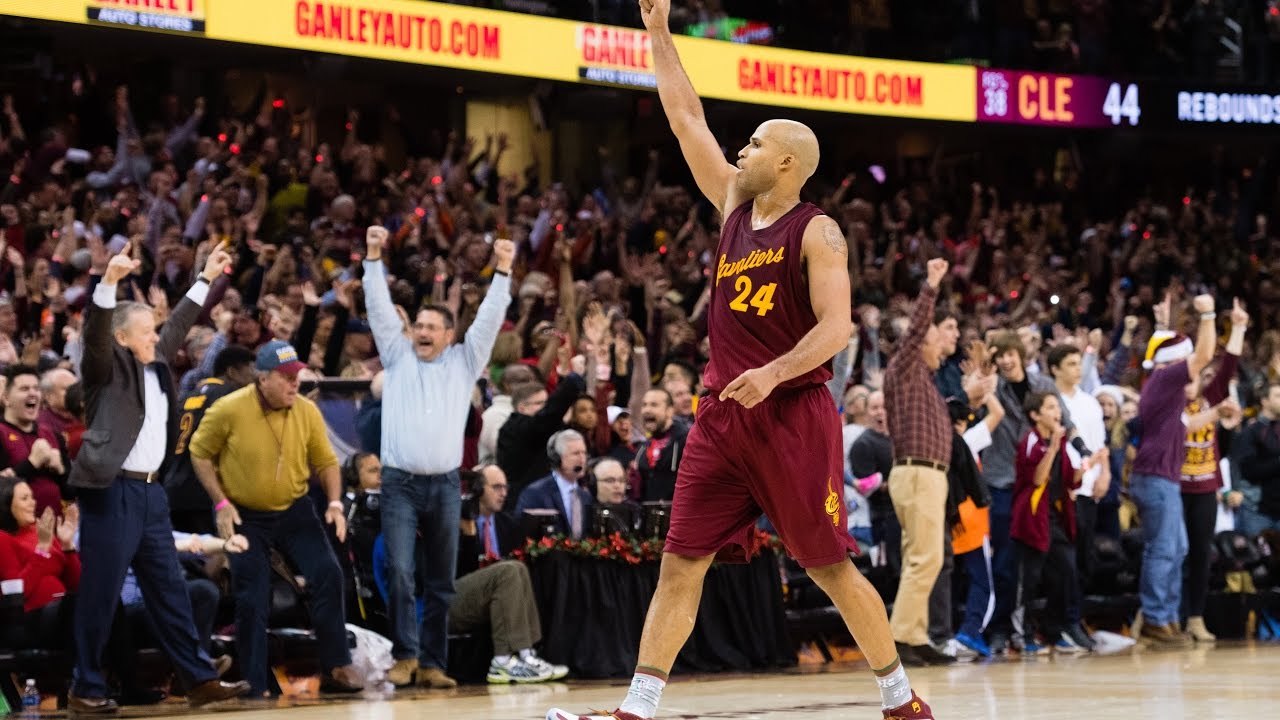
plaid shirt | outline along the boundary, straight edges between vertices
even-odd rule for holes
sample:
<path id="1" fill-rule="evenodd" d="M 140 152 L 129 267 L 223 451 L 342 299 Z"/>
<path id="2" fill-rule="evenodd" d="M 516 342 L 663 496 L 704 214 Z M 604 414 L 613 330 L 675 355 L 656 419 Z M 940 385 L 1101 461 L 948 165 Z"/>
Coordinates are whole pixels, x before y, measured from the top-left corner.
<path id="1" fill-rule="evenodd" d="M 933 381 L 933 373 L 924 363 L 920 349 L 927 331 L 932 323 L 937 291 L 926 283 L 921 286 L 907 333 L 891 359 L 885 373 L 884 388 L 888 426 L 893 442 L 893 453 L 895 461 L 909 457 L 932 461 L 945 465 L 950 461 L 953 430 L 945 403 Z"/>

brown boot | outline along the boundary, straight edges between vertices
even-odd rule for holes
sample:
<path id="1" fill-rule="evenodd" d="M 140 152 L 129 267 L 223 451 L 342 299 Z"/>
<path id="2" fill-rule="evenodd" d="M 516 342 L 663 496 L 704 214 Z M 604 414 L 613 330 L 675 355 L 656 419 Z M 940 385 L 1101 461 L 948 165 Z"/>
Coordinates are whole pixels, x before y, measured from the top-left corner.
<path id="1" fill-rule="evenodd" d="M 119 706 L 115 701 L 109 698 L 83 698 L 72 695 L 68 695 L 67 711 L 69 716 L 98 715 L 115 715 L 119 710 Z"/>
<path id="2" fill-rule="evenodd" d="M 234 683 L 223 682 L 215 679 L 207 681 L 196 686 L 187 693 L 187 700 L 190 708 L 196 708 L 213 703 L 236 698 L 246 693 L 250 688 L 249 684 L 243 681 Z"/>
<path id="3" fill-rule="evenodd" d="M 1216 636 L 1209 631 L 1206 626 L 1203 617 L 1199 616 L 1188 617 L 1186 631 L 1196 643 L 1211 643 L 1216 641 Z"/>
<path id="4" fill-rule="evenodd" d="M 387 680 L 397 687 L 402 687 L 410 685 L 414 682 L 414 674 L 418 667 L 418 662 L 416 658 L 405 658 L 397 661 L 387 673 Z"/>
<path id="5" fill-rule="evenodd" d="M 456 688 L 458 684 L 457 681 L 450 677 L 442 670 L 438 668 L 419 668 L 417 674 L 417 683 L 419 686 L 428 687 L 435 689 L 449 689 Z"/>
<path id="6" fill-rule="evenodd" d="M 1159 648 L 1167 648 L 1172 649 L 1189 647 L 1191 643 L 1190 639 L 1184 636 L 1179 632 L 1174 632 L 1169 625 L 1157 625 L 1147 622 L 1142 626 L 1140 638 Z"/>

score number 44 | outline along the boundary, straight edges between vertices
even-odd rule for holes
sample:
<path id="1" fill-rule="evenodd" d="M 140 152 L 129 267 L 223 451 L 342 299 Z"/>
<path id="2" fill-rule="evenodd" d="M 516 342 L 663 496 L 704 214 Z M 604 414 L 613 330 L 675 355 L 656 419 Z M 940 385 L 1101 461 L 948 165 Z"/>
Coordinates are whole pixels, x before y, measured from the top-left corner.
<path id="1" fill-rule="evenodd" d="M 763 285 L 752 295 L 753 284 L 747 276 L 739 275 L 735 281 L 735 291 L 739 293 L 729 304 L 730 308 L 736 311 L 746 313 L 754 309 L 758 316 L 762 316 L 775 307 L 772 299 L 777 286 L 776 282 Z M 746 299 L 751 296 L 749 301 Z"/>
<path id="2" fill-rule="evenodd" d="M 1122 118 L 1128 119 L 1129 126 L 1137 126 L 1141 112 L 1139 97 L 1138 86 L 1131 83 L 1122 87 L 1121 83 L 1113 82 L 1109 87 L 1103 103 L 1103 114 L 1109 117 L 1114 125 L 1120 125 Z"/>

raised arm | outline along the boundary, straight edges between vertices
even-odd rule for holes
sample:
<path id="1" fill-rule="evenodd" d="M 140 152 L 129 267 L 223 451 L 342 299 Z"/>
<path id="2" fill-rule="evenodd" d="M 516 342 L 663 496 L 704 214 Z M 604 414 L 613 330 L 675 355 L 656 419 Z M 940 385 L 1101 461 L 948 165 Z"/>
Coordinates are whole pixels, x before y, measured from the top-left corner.
<path id="1" fill-rule="evenodd" d="M 736 168 L 725 160 L 724 154 L 707 125 L 701 102 L 681 64 L 668 23 L 672 0 L 641 0 L 640 4 L 643 21 L 650 35 L 660 101 L 700 191 L 725 215 L 729 208 L 732 183 L 737 173 Z"/>
<path id="2" fill-rule="evenodd" d="M 1193 301 L 1194 308 L 1200 315 L 1193 354 L 1187 360 L 1189 376 L 1195 377 L 1212 361 L 1216 348 L 1215 302 L 1212 295 L 1198 295 Z"/>
<path id="3" fill-rule="evenodd" d="M 412 352 L 411 342 L 403 333 L 404 327 L 393 305 L 385 274 L 385 265 L 381 262 L 383 249 L 388 237 L 388 230 L 380 226 L 369 226 L 366 237 L 367 253 L 363 266 L 365 271 L 362 285 L 365 295 L 368 318 L 383 365 L 387 368 Z"/>
<path id="4" fill-rule="evenodd" d="M 157 356 L 172 362 L 184 342 L 190 329 L 200 314 L 212 283 L 220 277 L 231 262 L 231 255 L 219 245 L 210 255 L 198 280 L 188 291 L 162 328 L 156 350 Z"/>
<path id="5" fill-rule="evenodd" d="M 748 409 L 763 401 L 777 385 L 803 374 L 826 362 L 848 344 L 851 330 L 850 286 L 846 267 L 847 247 L 845 239 L 834 220 L 826 216 L 819 216 L 808 222 L 802 242 L 803 260 L 807 268 L 811 305 L 818 322 L 793 349 L 763 367 L 748 370 L 727 385 L 720 395 L 720 400 L 734 399 Z"/>
<path id="6" fill-rule="evenodd" d="M 895 357 L 907 358 L 918 352 L 932 323 L 940 286 L 949 266 L 946 260 L 935 258 L 928 262 L 926 283 L 921 286 L 912 314 L 908 329 L 899 347 L 895 352 Z"/>
<path id="7" fill-rule="evenodd" d="M 510 274 L 515 253 L 515 245 L 510 239 L 497 239 L 493 245 L 495 271 L 489 288 L 474 321 L 466 333 L 464 343 L 468 356 L 469 368 L 477 377 L 488 362 L 511 300 Z"/>

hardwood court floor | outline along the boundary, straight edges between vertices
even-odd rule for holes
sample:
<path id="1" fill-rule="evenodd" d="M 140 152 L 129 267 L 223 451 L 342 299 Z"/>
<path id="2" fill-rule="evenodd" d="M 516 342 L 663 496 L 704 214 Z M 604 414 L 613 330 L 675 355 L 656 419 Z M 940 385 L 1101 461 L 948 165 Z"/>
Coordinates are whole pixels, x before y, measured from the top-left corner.
<path id="1" fill-rule="evenodd" d="M 1239 720 L 1280 719 L 1280 644 L 1235 644 L 1176 652 L 1137 651 L 1123 655 L 1040 658 L 911 670 L 912 685 L 928 700 L 940 720 L 1200 720 L 1212 717 Z M 625 692 L 625 682 L 555 683 L 541 685 L 464 688 L 455 691 L 399 693 L 386 701 L 327 698 L 285 706 L 239 703 L 208 713 L 183 713 L 186 718 L 221 716 L 223 720 L 540 720 L 552 705 L 578 712 L 615 707 Z M 875 720 L 880 718 L 878 694 L 865 667 L 848 665 L 815 671 L 766 674 L 708 675 L 673 682 L 666 690 L 659 719 L 812 720 Z"/>

